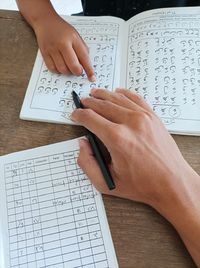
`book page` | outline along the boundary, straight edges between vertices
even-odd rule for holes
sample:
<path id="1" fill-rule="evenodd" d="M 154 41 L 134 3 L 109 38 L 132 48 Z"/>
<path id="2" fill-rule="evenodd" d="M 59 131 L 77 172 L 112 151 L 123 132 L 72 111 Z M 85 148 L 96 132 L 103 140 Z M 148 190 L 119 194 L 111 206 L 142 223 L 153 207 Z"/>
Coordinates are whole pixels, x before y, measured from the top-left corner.
<path id="1" fill-rule="evenodd" d="M 91 184 L 86 176 L 77 164 L 77 157 L 79 153 L 79 148 L 77 138 L 76 140 L 68 141 L 11 154 L 6 156 L 0 157 L 0 179 L 1 177 L 0 200 L 1 217 L 0 219 L 1 255 L 0 266 L 3 268 L 44 268 L 48 267 L 65 268 L 79 267 L 90 268 L 114 268 L 118 267 L 101 195 Z"/>
<path id="2" fill-rule="evenodd" d="M 128 56 L 127 67 L 126 86 L 131 90 L 135 90 L 142 95 L 165 124 L 169 131 L 173 133 L 195 134 L 200 135 L 200 7 L 196 7 L 188 8 L 174 8 L 160 9 L 144 12 L 136 16 L 128 22 Z"/>
<path id="3" fill-rule="evenodd" d="M 123 28 L 124 20 L 112 17 L 66 17 L 64 18 L 75 27 L 89 47 L 91 61 L 94 68 L 97 79 L 95 83 L 90 83 L 87 78 L 86 74 L 84 72 L 80 77 L 74 76 L 70 76 L 59 74 L 49 72 L 43 61 L 41 54 L 38 52 L 37 58 L 34 66 L 32 75 L 26 94 L 22 109 L 19 118 L 26 119 L 73 124 L 69 117 L 74 108 L 71 93 L 73 89 L 78 93 L 80 97 L 88 95 L 91 89 L 95 87 L 104 88 L 111 90 L 119 85 L 120 77 L 120 63 L 121 39 L 120 35 Z"/>

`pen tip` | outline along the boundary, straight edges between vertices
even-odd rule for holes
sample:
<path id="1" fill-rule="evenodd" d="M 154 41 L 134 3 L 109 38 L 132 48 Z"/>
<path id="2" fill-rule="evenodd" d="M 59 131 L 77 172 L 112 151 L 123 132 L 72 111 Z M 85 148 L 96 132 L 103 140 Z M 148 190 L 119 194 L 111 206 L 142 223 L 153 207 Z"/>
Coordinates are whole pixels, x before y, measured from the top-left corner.
<path id="1" fill-rule="evenodd" d="M 78 95 L 77 94 L 74 90 L 71 92 L 72 96 Z"/>

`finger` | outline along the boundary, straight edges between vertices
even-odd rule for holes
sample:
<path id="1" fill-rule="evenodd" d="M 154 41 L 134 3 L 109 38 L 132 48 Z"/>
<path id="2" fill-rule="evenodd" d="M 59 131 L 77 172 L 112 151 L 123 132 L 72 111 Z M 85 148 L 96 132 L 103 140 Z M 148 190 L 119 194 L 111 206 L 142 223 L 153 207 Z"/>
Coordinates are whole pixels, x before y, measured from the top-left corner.
<path id="1" fill-rule="evenodd" d="M 80 99 L 84 107 L 91 109 L 97 113 L 110 121 L 114 123 L 121 124 L 127 123 L 130 118 L 130 114 L 132 113 L 132 111 L 124 107 L 118 105 L 109 101 L 109 100 L 96 99 L 96 98 L 89 97 L 87 98 Z"/>
<path id="2" fill-rule="evenodd" d="M 101 170 L 97 161 L 95 157 L 94 156 L 92 149 L 89 143 L 86 139 L 81 139 L 80 141 L 79 139 L 80 153 L 78 159 L 78 164 L 80 167 L 91 181 L 91 182 L 96 188 L 96 189 L 102 193 L 106 194 L 110 194 L 116 196 L 122 196 L 121 189 L 125 188 L 124 187 L 124 182 L 119 179 L 120 178 L 115 178 L 115 177 L 114 173 L 111 167 L 110 172 L 112 173 L 112 177 L 114 180 L 116 188 L 112 190 L 109 190 L 108 186 L 106 183 Z"/>
<path id="3" fill-rule="evenodd" d="M 107 90 L 103 89 L 92 89 L 91 92 L 91 96 L 92 96 L 99 99 L 111 101 L 111 102 L 116 104 L 127 109 L 130 109 L 136 111 L 141 110 L 141 107 L 137 104 L 128 98 L 122 93 L 111 92 Z"/>
<path id="4" fill-rule="evenodd" d="M 112 136 L 115 135 L 115 129 L 117 125 L 116 124 L 111 122 L 105 118 L 101 116 L 92 110 L 90 109 L 77 109 L 72 113 L 71 118 L 72 120 L 88 129 L 89 130 L 97 136 L 105 145 L 108 149 L 113 146 L 112 145 Z"/>
<path id="5" fill-rule="evenodd" d="M 108 194 L 110 192 L 103 176 L 101 170 L 97 161 L 95 157 L 94 156 L 92 149 L 88 141 L 84 139 L 80 139 L 82 140 L 79 140 L 80 152 L 78 159 L 78 164 L 83 170 L 90 179 L 92 183 L 96 188 L 98 190 L 103 193 L 107 193 Z"/>
<path id="6" fill-rule="evenodd" d="M 67 74 L 71 73 L 71 72 L 66 65 L 64 60 L 62 56 L 59 51 L 54 51 L 51 55 L 51 56 L 58 71 L 63 74 Z"/>
<path id="7" fill-rule="evenodd" d="M 142 108 L 146 110 L 151 112 L 153 111 L 150 106 L 146 103 L 143 97 L 136 93 L 134 93 L 126 89 L 120 88 L 119 88 L 115 90 L 117 91 L 115 92 L 123 94 L 125 96 L 130 100 L 135 103 Z"/>
<path id="8" fill-rule="evenodd" d="M 65 63 L 71 72 L 73 74 L 79 76 L 82 74 L 83 70 L 83 68 L 82 68 L 75 52 L 73 48 L 71 47 L 64 46 L 60 52 L 62 55 L 64 59 Z"/>
<path id="9" fill-rule="evenodd" d="M 54 73 L 59 73 L 59 72 L 56 67 L 56 65 L 55 65 L 53 60 L 50 55 L 43 53 L 42 53 L 45 63 L 48 69 L 49 70 Z"/>
<path id="10" fill-rule="evenodd" d="M 90 60 L 89 55 L 88 49 L 83 40 L 81 43 L 76 43 L 74 46 L 75 53 L 77 54 L 78 58 L 86 73 L 88 78 L 91 82 L 95 82 L 96 80 L 95 73 Z"/>

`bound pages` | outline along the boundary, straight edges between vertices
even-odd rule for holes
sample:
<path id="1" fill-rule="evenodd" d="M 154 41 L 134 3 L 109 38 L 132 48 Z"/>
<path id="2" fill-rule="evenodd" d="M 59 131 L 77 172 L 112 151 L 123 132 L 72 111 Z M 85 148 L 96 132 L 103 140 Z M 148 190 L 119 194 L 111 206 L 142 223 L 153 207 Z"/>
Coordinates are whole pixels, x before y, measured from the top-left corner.
<path id="1" fill-rule="evenodd" d="M 112 17 L 65 17 L 66 20 L 73 24 L 89 47 L 91 60 L 96 73 L 97 79 L 96 83 L 90 83 L 84 73 L 79 77 L 69 76 L 58 74 L 53 74 L 48 71 L 39 51 L 20 115 L 22 119 L 71 124 L 70 115 L 74 108 L 70 92 L 75 89 L 80 96 L 88 95 L 91 88 L 98 87 L 113 90 L 118 86 L 125 87 L 142 95 L 156 113 L 162 120 L 171 133 L 194 135 L 200 135 L 200 7 L 187 7 L 185 8 L 169 8 L 152 10 L 140 13 L 126 22 L 120 19 Z"/>

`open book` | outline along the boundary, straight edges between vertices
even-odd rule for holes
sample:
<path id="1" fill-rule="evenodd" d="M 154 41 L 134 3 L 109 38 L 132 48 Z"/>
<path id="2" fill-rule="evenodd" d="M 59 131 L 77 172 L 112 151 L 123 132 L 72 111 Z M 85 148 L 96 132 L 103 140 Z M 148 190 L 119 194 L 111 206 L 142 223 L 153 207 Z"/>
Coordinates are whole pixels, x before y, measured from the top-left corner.
<path id="1" fill-rule="evenodd" d="M 200 135 L 200 7 L 189 7 L 185 8 L 169 8 L 146 11 L 135 16 L 126 22 L 121 19 L 113 17 L 63 17 L 76 28 L 90 49 L 90 55 L 97 77 L 96 83 L 90 83 L 84 73 L 79 77 L 56 74 L 48 72 L 39 51 L 19 118 L 30 120 L 35 120 L 71 124 L 70 115 L 74 108 L 70 92 L 75 89 L 80 96 L 88 95 L 91 88 L 98 87 L 113 90 L 117 87 L 124 87 L 137 92 L 142 95 L 165 124 L 168 130 L 173 133 Z"/>
<path id="2" fill-rule="evenodd" d="M 0 209 L 1 213 L 0 222 L 0 268 L 25 268 L 29 267 L 34 268 L 45 268 L 50 267 L 65 268 L 79 267 L 90 268 L 117 268 L 118 266 L 101 195 L 91 184 L 87 177 L 78 166 L 76 161 L 79 149 L 77 139 L 50 145 L 15 153 L 0 157 Z"/>

